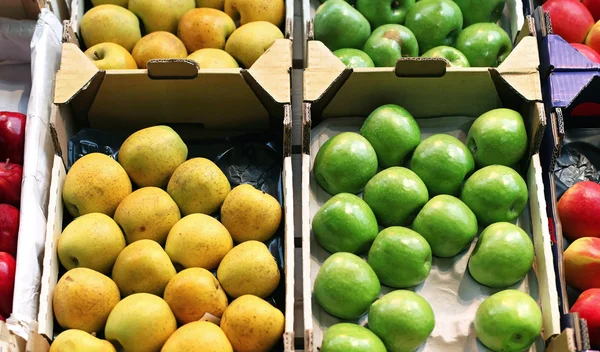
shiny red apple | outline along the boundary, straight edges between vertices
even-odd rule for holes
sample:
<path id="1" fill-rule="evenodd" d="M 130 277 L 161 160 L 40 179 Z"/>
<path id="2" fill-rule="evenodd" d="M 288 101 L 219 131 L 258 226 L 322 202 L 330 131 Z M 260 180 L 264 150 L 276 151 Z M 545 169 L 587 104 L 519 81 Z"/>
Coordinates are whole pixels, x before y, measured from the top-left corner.
<path id="1" fill-rule="evenodd" d="M 0 252 L 7 252 L 16 258 L 17 250 L 20 213 L 18 209 L 11 205 L 7 204 L 0 204 Z"/>
<path id="2" fill-rule="evenodd" d="M 9 317 L 12 311 L 15 277 L 16 263 L 14 258 L 9 254 L 5 252 L 0 252 L 0 314 L 5 317 Z"/>
<path id="3" fill-rule="evenodd" d="M 600 185 L 591 181 L 583 181 L 575 184 L 568 189 L 562 196 L 558 202 L 558 215 L 565 237 L 572 241 L 582 237 L 600 237 Z"/>
<path id="4" fill-rule="evenodd" d="M 20 204 L 21 187 L 22 177 L 22 169 L 21 165 L 10 163 L 8 159 L 6 162 L 0 165 L 0 203 L 9 204 L 18 207 Z"/>
<path id="5" fill-rule="evenodd" d="M 600 185 L 591 181 L 584 181 L 577 183 L 569 188 L 562 196 L 558 202 L 557 207 L 560 220 L 565 237 L 570 240 L 574 240 L 584 237 L 600 237 Z"/>
<path id="6" fill-rule="evenodd" d="M 600 288 L 593 288 L 585 291 L 580 295 L 576 302 L 572 307 L 570 311 L 579 313 L 579 317 L 586 320 L 590 341 L 592 348 L 600 349 Z"/>
<path id="7" fill-rule="evenodd" d="M 12 162 L 18 164 L 23 165 L 24 149 L 25 135 L 26 115 L 16 112 L 12 112 L 0 111 L 0 160 L 11 159 Z"/>
<path id="8" fill-rule="evenodd" d="M 571 45 L 582 54 L 591 61 L 595 63 L 600 63 L 600 54 L 593 49 L 586 45 L 578 43 L 572 43 Z"/>
<path id="9" fill-rule="evenodd" d="M 595 21 L 596 21 L 600 20 L 600 0 L 581 0 L 582 4 L 589 10 L 593 17 Z"/>
<path id="10" fill-rule="evenodd" d="M 552 26 L 553 33 L 561 36 L 566 41 L 570 43 L 583 43 L 588 33 L 594 24 L 594 19 L 588 9 L 581 3 L 577 0 L 549 0 L 542 5 L 543 9 L 549 13 Z"/>

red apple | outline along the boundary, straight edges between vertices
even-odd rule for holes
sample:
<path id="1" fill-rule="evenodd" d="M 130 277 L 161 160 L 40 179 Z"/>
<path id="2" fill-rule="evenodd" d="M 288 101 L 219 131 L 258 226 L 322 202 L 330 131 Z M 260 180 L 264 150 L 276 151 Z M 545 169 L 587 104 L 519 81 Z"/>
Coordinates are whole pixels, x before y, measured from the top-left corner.
<path id="1" fill-rule="evenodd" d="M 16 112 L 12 112 L 0 111 L 0 160 L 10 159 L 14 163 L 22 165 L 23 163 L 24 149 L 25 135 L 26 115 Z"/>
<path id="2" fill-rule="evenodd" d="M 600 288 L 600 238 L 592 237 L 584 237 L 576 240 L 566 249 L 563 256 L 566 280 L 568 285 L 579 290 L 585 290 L 591 288 Z"/>
<path id="3" fill-rule="evenodd" d="M 570 310 L 572 313 L 577 312 L 581 318 L 585 319 L 587 324 L 590 341 L 593 349 L 600 349 L 600 288 L 594 288 L 585 291 L 581 294 Z"/>
<path id="4" fill-rule="evenodd" d="M 22 173 L 22 167 L 19 165 L 10 163 L 8 159 L 4 164 L 0 164 L 0 203 L 6 203 L 18 207 L 20 203 Z"/>
<path id="5" fill-rule="evenodd" d="M 582 54 L 591 61 L 595 63 L 600 63 L 600 54 L 593 49 L 586 45 L 578 43 L 572 43 L 571 45 Z"/>
<path id="6" fill-rule="evenodd" d="M 12 311 L 13 298 L 15 278 L 16 263 L 14 258 L 9 254 L 5 252 L 0 252 L 0 314 L 5 317 L 9 317 Z"/>
<path id="7" fill-rule="evenodd" d="M 19 220 L 19 210 L 11 205 L 5 204 L 0 204 L 0 252 L 6 252 L 10 254 L 14 257 L 16 257 L 18 240 Z"/>
<path id="8" fill-rule="evenodd" d="M 588 9 L 577 0 L 550 0 L 542 5 L 543 9 L 549 13 L 552 25 L 553 33 L 561 36 L 566 41 L 570 43 L 583 43 L 588 33 L 594 24 L 594 20 Z"/>
<path id="9" fill-rule="evenodd" d="M 558 203 L 558 212 L 564 234 L 567 239 L 572 240 L 584 237 L 600 237 L 600 185 L 594 182 L 587 181 L 577 183 L 571 187 L 563 194 Z"/>
<path id="10" fill-rule="evenodd" d="M 582 4 L 589 10 L 593 17 L 595 21 L 596 21 L 600 20 L 600 0 L 582 0 Z"/>

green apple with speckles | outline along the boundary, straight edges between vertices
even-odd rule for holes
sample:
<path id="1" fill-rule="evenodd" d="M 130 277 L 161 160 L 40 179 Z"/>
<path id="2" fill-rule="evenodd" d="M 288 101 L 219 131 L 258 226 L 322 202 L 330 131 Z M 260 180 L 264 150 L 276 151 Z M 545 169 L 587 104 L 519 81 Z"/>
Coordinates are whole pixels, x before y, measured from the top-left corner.
<path id="1" fill-rule="evenodd" d="M 393 226 L 403 226 L 411 223 L 414 218 L 420 210 L 427 202 L 429 198 L 429 194 L 425 185 L 421 179 L 412 171 L 403 167 L 391 167 L 380 172 L 369 181 L 364 189 L 363 198 L 376 215 L 379 224 L 386 227 Z"/>
<path id="2" fill-rule="evenodd" d="M 371 58 L 377 67 L 394 67 L 398 59 L 405 57 L 417 57 L 419 52 L 416 36 L 406 27 L 398 24 L 387 24 L 379 27 L 375 29 L 365 44 L 364 50 Z"/>
<path id="3" fill-rule="evenodd" d="M 523 279 L 530 270 L 534 260 L 534 249 L 532 241 L 527 234 L 519 227 L 513 224 L 506 222 L 498 222 L 487 227 L 480 235 L 476 246 L 471 256 L 468 266 L 471 276 L 479 283 L 486 286 L 496 288 L 504 288 L 512 285 Z"/>
<path id="4" fill-rule="evenodd" d="M 453 0 L 460 8 L 463 15 L 464 25 L 466 28 L 472 24 L 486 22 L 496 23 L 500 18 L 505 6 L 506 0 Z"/>
<path id="5" fill-rule="evenodd" d="M 435 47 L 443 45 L 448 46 L 453 46 L 463 27 L 463 20 L 462 13 L 458 5 L 451 0 L 419 0 L 409 11 L 404 25 L 408 27 L 415 35 L 418 41 L 419 49 L 421 54 Z"/>
<path id="6" fill-rule="evenodd" d="M 462 190 L 460 198 L 475 214 L 480 225 L 486 226 L 498 222 L 511 222 L 517 219 L 526 207 L 528 199 L 528 192 L 526 183 L 520 175 L 514 170 L 508 167 L 500 165 L 492 165 L 483 168 L 477 171 L 467 179 Z"/>
<path id="7" fill-rule="evenodd" d="M 360 253 L 366 251 L 370 245 L 377 236 L 379 231 L 377 221 L 373 212 L 365 202 L 359 197 L 353 194 L 345 193 L 340 193 L 329 199 L 317 212 L 312 221 L 312 229 L 316 239 L 319 244 L 328 251 L 332 253 L 341 252 Z"/>
<path id="8" fill-rule="evenodd" d="M 361 258 L 353 254 L 341 252 L 330 255 L 322 265 L 315 279 L 314 286 L 314 295 L 317 302 L 326 312 L 336 317 L 349 320 L 356 319 L 365 314 L 371 305 L 379 296 L 381 288 L 380 283 L 373 269 Z"/>
<path id="9" fill-rule="evenodd" d="M 446 258 L 455 256 L 470 246 L 478 231 L 477 219 L 474 213 L 459 199 L 453 196 L 447 195 L 439 195 L 432 198 L 421 210 L 415 219 L 412 228 L 425 238 L 431 247 L 433 255 Z"/>
<path id="10" fill-rule="evenodd" d="M 449 61 L 452 66 L 465 67 L 471 67 L 465 55 L 455 48 L 447 46 L 439 46 L 426 51 L 428 52 L 423 53 L 421 57 L 430 58 L 443 58 Z"/>
<path id="11" fill-rule="evenodd" d="M 349 48 L 345 48 L 334 51 L 333 54 L 339 58 L 347 67 L 351 68 L 372 67 L 376 67 L 373 61 L 363 50 Z"/>
<path id="12" fill-rule="evenodd" d="M 475 315 L 474 322 L 474 327 L 477 337 L 485 346 L 494 351 L 510 351 L 518 352 L 528 350 L 540 335 L 542 327 L 542 316 L 541 311 L 536 301 L 526 293 L 515 290 L 504 290 L 489 297 L 482 302 Z"/>
<path id="13" fill-rule="evenodd" d="M 455 47 L 465 55 L 470 63 L 471 67 L 496 67 L 502 63 L 508 56 L 513 48 L 511 39 L 505 31 L 495 23 L 477 23 L 465 28 L 460 34 L 456 42 Z"/>
<path id="14" fill-rule="evenodd" d="M 372 304 L 369 310 L 368 319 L 369 329 L 375 333 L 384 343 L 389 352 L 403 352 L 414 351 L 425 342 L 435 327 L 435 317 L 430 304 L 421 296 L 411 291 L 403 290 L 396 290 L 385 295 Z"/>
<path id="15" fill-rule="evenodd" d="M 528 142 L 526 129 L 523 118 L 519 112 L 509 109 L 502 108 L 489 111 L 477 118 L 469 130 L 466 143 L 473 156 L 475 162 L 478 167 L 482 167 L 496 164 L 508 166 L 512 166 L 522 159 L 527 150 Z"/>
<path id="16" fill-rule="evenodd" d="M 369 21 L 372 27 L 375 28 L 387 24 L 400 24 L 404 23 L 408 10 L 415 4 L 415 0 L 356 0 L 356 7 Z"/>
<path id="17" fill-rule="evenodd" d="M 474 170 L 474 161 L 470 151 L 461 141 L 451 135 L 443 134 L 437 134 L 429 137 L 422 142 L 414 151 L 411 161 L 411 168 L 424 182 L 431 196 L 442 194 L 458 195 L 463 182 Z"/>
<path id="18" fill-rule="evenodd" d="M 432 252 L 428 242 L 418 233 L 405 227 L 396 226 L 386 228 L 378 234 L 369 251 L 368 258 L 368 262 L 377 275 L 381 283 L 387 286 L 397 288 L 407 288 L 415 286 L 423 282 L 428 276 L 431 268 Z"/>
<path id="19" fill-rule="evenodd" d="M 334 51 L 345 48 L 351 48 L 362 49 L 371 32 L 371 26 L 365 17 L 348 3 L 343 0 L 328 0 L 318 7 L 315 13 L 314 22 L 314 33 L 315 39 L 324 43 L 330 50 Z"/>
<path id="20" fill-rule="evenodd" d="M 357 133 L 351 132 L 345 132 L 332 137 L 321 146 L 314 160 L 313 171 L 317 184 L 327 192 L 333 195 L 340 193 L 351 193 L 356 194 L 361 192 L 369 180 L 376 174 L 378 166 L 377 156 L 375 151 L 367 139 Z"/>
<path id="21" fill-rule="evenodd" d="M 348 323 L 338 323 L 328 328 L 325 332 L 320 350 L 320 352 L 387 352 L 385 346 L 379 337 L 368 329 L 359 325 Z"/>
<path id="22" fill-rule="evenodd" d="M 413 117 L 406 109 L 394 104 L 386 104 L 375 109 L 366 119 L 361 128 L 360 132 L 372 145 L 378 157 L 378 163 L 380 167 L 385 168 L 395 166 L 400 166 L 404 163 L 405 157 L 415 149 L 421 141 L 421 135 L 419 127 L 416 121 Z"/>

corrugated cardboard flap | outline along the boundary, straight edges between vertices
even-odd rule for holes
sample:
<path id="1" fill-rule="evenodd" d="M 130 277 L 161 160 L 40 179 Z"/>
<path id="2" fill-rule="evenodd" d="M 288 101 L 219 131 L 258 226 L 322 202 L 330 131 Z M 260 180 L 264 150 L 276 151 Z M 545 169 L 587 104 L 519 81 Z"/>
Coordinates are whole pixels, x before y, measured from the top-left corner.
<path id="1" fill-rule="evenodd" d="M 497 69 L 491 69 L 497 71 L 505 81 L 511 85 L 514 90 L 527 100 L 532 101 L 542 101 L 540 76 L 538 70 L 539 64 L 539 59 L 536 39 L 533 37 L 524 37 L 521 41 L 514 49 L 508 57 Z"/>
<path id="2" fill-rule="evenodd" d="M 119 129 L 121 116 L 128 116 L 128 129 L 140 128 L 159 123 L 196 123 L 208 128 L 217 129 L 234 124 L 239 128 L 265 128 L 269 123 L 268 117 L 281 116 L 284 104 L 290 104 L 291 40 L 282 39 L 276 41 L 248 70 L 232 69 L 198 69 L 195 63 L 188 60 L 154 60 L 150 62 L 148 70 L 116 70 L 100 71 L 75 44 L 64 43 L 61 67 L 56 77 L 55 103 L 61 105 L 69 103 L 77 119 L 86 119 L 93 128 Z"/>
<path id="3" fill-rule="evenodd" d="M 287 39 L 280 39 L 275 41 L 273 45 L 256 61 L 248 71 L 254 78 L 259 85 L 277 102 L 282 104 L 287 103 L 291 103 L 291 95 L 290 76 L 292 65 L 292 41 Z"/>
<path id="4" fill-rule="evenodd" d="M 64 43 L 62 51 L 61 65 L 56 77 L 55 92 L 54 100 L 55 104 L 63 104 L 69 102 L 82 91 L 86 89 L 92 80 L 100 71 L 75 44 L 69 43 Z"/>
<path id="5" fill-rule="evenodd" d="M 306 68 L 303 75 L 303 101 L 318 101 L 326 91 L 339 79 L 341 75 L 347 68 L 321 41 L 309 41 L 308 46 Z"/>

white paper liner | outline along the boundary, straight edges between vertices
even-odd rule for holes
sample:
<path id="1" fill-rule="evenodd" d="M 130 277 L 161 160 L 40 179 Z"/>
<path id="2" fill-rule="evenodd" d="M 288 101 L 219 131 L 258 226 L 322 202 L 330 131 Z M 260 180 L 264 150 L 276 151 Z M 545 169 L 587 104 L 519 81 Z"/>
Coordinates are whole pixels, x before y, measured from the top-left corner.
<path id="1" fill-rule="evenodd" d="M 416 351 L 437 352 L 456 352 L 489 351 L 476 338 L 474 328 L 472 323 L 477 309 L 484 299 L 504 289 L 492 289 L 479 284 L 468 273 L 467 266 L 470 255 L 476 244 L 476 239 L 469 249 L 455 257 L 446 259 L 433 257 L 431 271 L 426 281 L 412 290 L 426 298 L 433 308 L 436 322 L 434 330 L 424 345 Z M 323 122 L 313 129 L 311 133 L 310 196 L 309 201 L 310 223 L 318 210 L 331 196 L 319 187 L 313 178 L 312 167 L 319 148 L 330 138 L 342 132 L 358 132 L 365 118 L 332 118 Z M 469 128 L 475 119 L 467 117 L 441 117 L 443 118 L 417 119 L 423 139 L 438 133 L 449 134 L 464 142 Z M 316 347 L 321 345 L 323 332 L 330 326 L 343 321 L 326 313 L 313 298 L 312 302 L 314 341 Z M 311 241 L 310 245 L 311 257 L 311 284 L 314 285 L 314 281 L 321 265 L 330 254 L 317 243 L 311 229 Z M 538 283 L 533 268 L 525 279 L 509 288 L 529 293 L 534 299 L 538 301 Z M 516 223 L 531 237 L 531 220 L 528 206 Z M 544 343 L 541 335 L 529 351 L 544 351 Z M 367 317 L 365 315 L 353 323 L 367 325 Z M 395 290 L 382 285 L 382 295 Z"/>
<path id="2" fill-rule="evenodd" d="M 54 78 L 60 62 L 62 26 L 54 14 L 47 9 L 43 9 L 38 21 L 0 19 L 0 63 L 0 110 L 17 111 L 27 114 L 25 150 L 20 211 L 20 223 L 15 284 L 12 316 L 6 320 L 9 329 L 27 340 L 31 328 L 37 317 L 41 274 L 41 262 L 43 258 L 49 183 L 54 150 L 48 127 L 50 112 L 53 100 Z"/>

